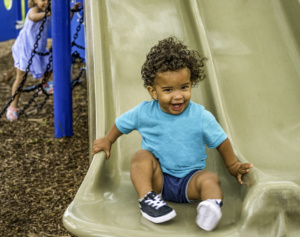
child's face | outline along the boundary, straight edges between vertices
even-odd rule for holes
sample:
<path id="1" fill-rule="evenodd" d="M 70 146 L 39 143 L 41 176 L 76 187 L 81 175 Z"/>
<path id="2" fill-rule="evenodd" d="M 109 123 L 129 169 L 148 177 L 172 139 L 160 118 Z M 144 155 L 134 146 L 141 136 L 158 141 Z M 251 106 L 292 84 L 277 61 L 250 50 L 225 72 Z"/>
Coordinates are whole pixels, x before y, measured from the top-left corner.
<path id="1" fill-rule="evenodd" d="M 154 86 L 148 86 L 147 89 L 153 99 L 158 100 L 160 107 L 164 112 L 175 115 L 181 114 L 187 107 L 191 98 L 191 92 L 192 84 L 190 78 L 190 70 L 187 68 L 183 68 L 177 71 L 169 71 L 158 73 L 157 74 L 154 82 Z"/>
<path id="2" fill-rule="evenodd" d="M 48 0 L 34 0 L 34 2 L 38 8 L 42 11 L 46 11 L 46 8 L 48 4 Z"/>

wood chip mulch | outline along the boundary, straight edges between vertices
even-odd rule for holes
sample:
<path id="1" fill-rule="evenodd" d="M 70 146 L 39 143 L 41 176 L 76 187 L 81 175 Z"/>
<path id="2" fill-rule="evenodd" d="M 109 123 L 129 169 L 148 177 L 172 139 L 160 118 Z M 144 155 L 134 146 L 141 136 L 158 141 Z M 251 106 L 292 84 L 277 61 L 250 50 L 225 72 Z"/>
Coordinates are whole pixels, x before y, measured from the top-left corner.
<path id="1" fill-rule="evenodd" d="M 88 110 L 86 79 L 84 73 L 82 81 L 73 91 L 73 137 L 58 138 L 54 137 L 53 99 L 52 95 L 40 112 L 36 106 L 43 100 L 42 96 L 38 96 L 35 101 L 17 121 L 10 122 L 5 117 L 5 113 L 0 119 L 0 178 L 1 182 L 0 189 L 0 230 L 1 236 L 25 236 L 29 237 L 58 236 L 73 236 L 63 227 L 62 218 L 64 212 L 73 199 L 87 171 L 89 163 Z M 11 87 L 14 81 L 14 76 L 8 81 L 6 77 L 13 67 L 13 62 L 10 49 L 13 41 L 0 43 L 0 110 L 10 97 Z M 22 93 L 19 104 L 21 108 L 26 103 L 33 93 Z M 34 85 L 36 81 L 30 76 L 27 80 L 26 86 Z M 73 79 L 80 70 L 73 66 Z"/>

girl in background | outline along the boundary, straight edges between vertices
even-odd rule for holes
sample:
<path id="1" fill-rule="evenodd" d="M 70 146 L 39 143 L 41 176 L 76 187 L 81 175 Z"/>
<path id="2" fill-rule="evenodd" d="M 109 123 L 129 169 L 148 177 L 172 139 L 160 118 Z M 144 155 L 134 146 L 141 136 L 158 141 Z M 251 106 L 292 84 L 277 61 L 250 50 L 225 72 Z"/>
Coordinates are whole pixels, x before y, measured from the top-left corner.
<path id="1" fill-rule="evenodd" d="M 28 6 L 30 9 L 27 13 L 23 29 L 20 32 L 12 48 L 12 52 L 14 61 L 14 65 L 16 69 L 16 79 L 12 87 L 12 95 L 14 95 L 19 85 L 22 80 L 24 75 L 36 41 L 36 38 L 40 30 L 48 3 L 48 0 L 28 0 Z M 29 69 L 29 73 L 32 74 L 34 79 L 38 79 L 43 78 L 48 63 L 50 55 L 43 56 L 36 54 L 35 55 L 32 60 L 32 63 Z M 36 51 L 44 54 L 48 52 L 47 45 L 47 35 L 50 24 L 51 16 L 50 10 L 47 14 L 45 23 L 44 24 L 44 29 L 41 33 L 41 37 L 38 42 L 38 46 Z M 20 92 L 11 103 L 10 107 L 8 107 L 6 116 L 8 120 L 12 121 L 18 119 L 18 104 Z M 49 94 L 53 94 L 53 84 L 45 83 L 42 88 Z M 76 2 L 72 9 L 77 10 L 82 4 Z M 49 79 L 52 74 L 52 70 L 51 68 L 45 81 Z M 71 12 L 71 19 L 73 16 L 73 12 Z"/>

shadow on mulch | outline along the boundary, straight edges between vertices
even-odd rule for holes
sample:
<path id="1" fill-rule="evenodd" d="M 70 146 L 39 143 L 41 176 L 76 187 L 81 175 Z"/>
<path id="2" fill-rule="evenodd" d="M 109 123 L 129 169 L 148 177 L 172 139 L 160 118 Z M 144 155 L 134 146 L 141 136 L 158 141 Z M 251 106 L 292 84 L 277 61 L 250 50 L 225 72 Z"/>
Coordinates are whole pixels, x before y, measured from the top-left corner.
<path id="1" fill-rule="evenodd" d="M 87 171 L 89 163 L 88 110 L 86 80 L 84 72 L 82 82 L 73 89 L 73 137 L 58 139 L 54 137 L 53 99 L 52 95 L 40 112 L 36 109 L 37 105 L 43 100 L 42 96 L 38 96 L 35 101 L 17 121 L 10 122 L 5 117 L 5 113 L 0 120 L 0 177 L 1 181 L 0 192 L 0 230 L 1 236 L 25 236 L 29 237 L 46 236 L 73 236 L 63 227 L 62 218 L 64 212 L 73 199 Z M 15 78 L 7 81 L 2 81 L 9 71 L 14 66 L 10 50 L 6 51 L 12 45 L 12 41 L 0 43 L 0 110 L 10 98 L 11 88 Z M 33 93 L 22 93 L 19 104 L 22 109 Z M 26 86 L 35 85 L 36 81 L 30 76 L 27 80 Z M 78 74 L 79 70 L 73 67 L 73 77 Z"/>

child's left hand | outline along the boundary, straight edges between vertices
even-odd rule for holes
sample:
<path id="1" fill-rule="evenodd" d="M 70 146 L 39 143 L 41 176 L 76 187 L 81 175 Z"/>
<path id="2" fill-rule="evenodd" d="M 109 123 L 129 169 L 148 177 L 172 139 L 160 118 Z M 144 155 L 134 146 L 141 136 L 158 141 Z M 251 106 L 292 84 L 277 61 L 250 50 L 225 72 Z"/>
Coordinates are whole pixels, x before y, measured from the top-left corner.
<path id="1" fill-rule="evenodd" d="M 78 10 L 82 5 L 82 3 L 81 2 L 77 2 L 77 4 L 76 2 L 72 8 L 72 10 Z"/>
<path id="2" fill-rule="evenodd" d="M 246 174 L 250 172 L 250 168 L 254 167 L 253 166 L 253 164 L 251 163 L 240 163 L 240 165 L 238 171 L 236 175 L 237 181 L 241 184 L 243 184 L 242 177 L 245 173 Z"/>
<path id="3" fill-rule="evenodd" d="M 217 148 L 221 155 L 230 174 L 235 177 L 240 184 L 243 184 L 242 177 L 245 174 L 250 173 L 250 168 L 254 167 L 252 163 L 242 163 L 238 161 L 235 155 L 230 142 L 228 138 L 223 142 Z"/>

